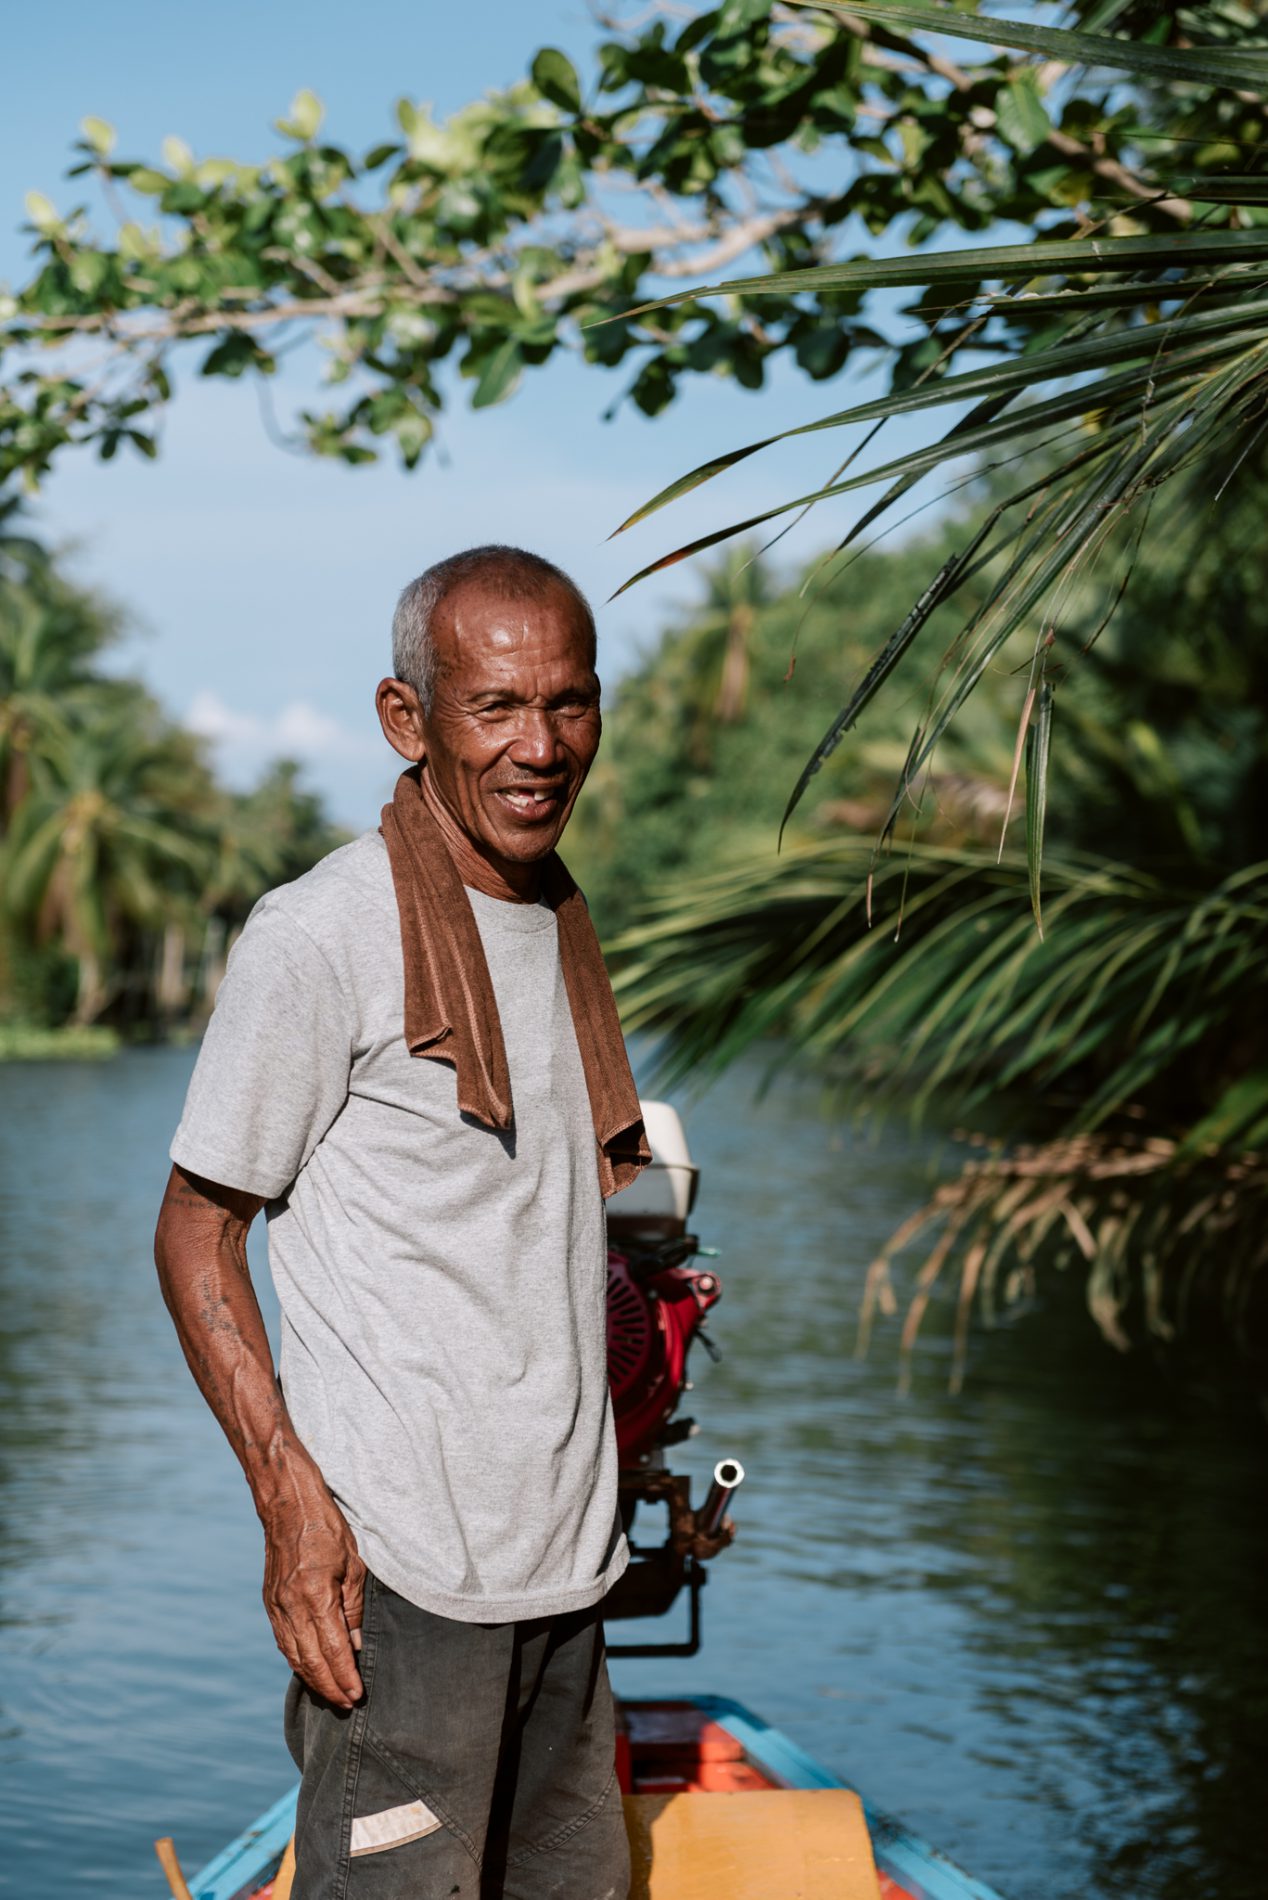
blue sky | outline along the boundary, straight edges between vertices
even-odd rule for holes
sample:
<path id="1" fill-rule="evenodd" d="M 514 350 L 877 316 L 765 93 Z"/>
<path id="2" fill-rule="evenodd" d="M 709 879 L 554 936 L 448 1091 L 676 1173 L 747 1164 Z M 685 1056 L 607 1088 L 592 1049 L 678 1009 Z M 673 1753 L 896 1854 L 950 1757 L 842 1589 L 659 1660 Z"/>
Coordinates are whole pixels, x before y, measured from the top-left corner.
<path id="1" fill-rule="evenodd" d="M 251 389 L 183 377 L 156 465 L 123 455 L 110 466 L 71 456 L 43 488 L 36 519 L 50 539 L 74 544 L 76 571 L 130 608 L 136 625 L 121 660 L 212 740 L 227 776 L 243 784 L 279 752 L 300 757 L 344 823 L 372 824 L 396 770 L 373 719 L 371 689 L 388 666 L 387 629 L 396 592 L 416 571 L 455 548 L 494 538 L 530 545 L 572 570 L 600 608 L 601 670 L 611 682 L 694 587 L 689 569 L 601 608 L 618 582 L 666 547 L 812 486 L 843 454 L 836 436 L 760 458 L 612 545 L 605 537 L 644 498 L 706 455 L 870 394 L 855 378 L 828 389 L 783 370 L 757 395 L 709 378 L 652 424 L 627 407 L 609 424 L 600 418 L 622 385 L 615 375 L 563 359 L 529 375 L 510 403 L 473 415 L 459 397 L 441 428 L 442 453 L 408 476 L 390 464 L 354 471 L 285 454 L 266 439 Z M 37 187 L 63 206 L 75 200 L 63 177 L 80 118 L 92 113 L 114 124 L 124 155 L 155 156 L 164 135 L 179 132 L 198 152 L 260 158 L 279 143 L 271 127 L 301 85 L 325 101 L 330 136 L 356 148 L 389 134 L 395 98 L 430 99 L 441 113 L 522 74 L 539 44 L 560 44 L 582 63 L 601 34 L 577 0 L 487 0 L 470 7 L 390 0 L 358 7 L 221 0 L 216 9 L 140 0 L 124 11 L 69 0 L 52 16 L 27 7 L 6 18 L 7 102 L 0 134 L 0 281 L 19 282 L 27 270 L 23 194 Z"/>

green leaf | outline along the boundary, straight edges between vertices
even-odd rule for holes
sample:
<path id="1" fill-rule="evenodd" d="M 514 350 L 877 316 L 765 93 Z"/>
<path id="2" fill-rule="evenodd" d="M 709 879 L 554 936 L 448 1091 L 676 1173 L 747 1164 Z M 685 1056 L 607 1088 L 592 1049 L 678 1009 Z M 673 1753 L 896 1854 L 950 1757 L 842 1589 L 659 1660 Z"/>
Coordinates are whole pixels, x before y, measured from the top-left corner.
<path id="1" fill-rule="evenodd" d="M 309 89 L 305 88 L 297 92 L 291 103 L 288 120 L 278 122 L 278 129 L 286 135 L 306 143 L 315 139 L 325 116 L 323 104 L 315 93 Z"/>
<path id="2" fill-rule="evenodd" d="M 519 344 L 514 338 L 507 338 L 493 351 L 483 364 L 472 399 L 472 407 L 477 409 L 493 405 L 511 394 L 518 383 L 523 370 L 523 359 Z"/>
<path id="3" fill-rule="evenodd" d="M 83 251 L 76 254 L 70 268 L 70 277 L 75 290 L 85 297 L 93 297 L 100 289 L 109 274 L 109 262 L 106 256 L 97 251 Z"/>
<path id="4" fill-rule="evenodd" d="M 1247 342 L 1254 338 L 1256 319 L 1268 321 L 1268 300 L 1259 300 L 1193 317 L 1184 317 L 1090 338 L 1069 345 L 905 389 L 770 436 L 714 458 L 674 481 L 627 517 L 615 533 L 623 532 L 688 492 L 773 444 L 793 437 L 880 420 L 956 402 L 1016 394 L 1046 382 L 1087 373 L 1131 358 L 1152 357 L 1165 361 L 1170 351 L 1244 330 Z M 1138 291 L 1142 299 L 1154 293 L 1151 288 Z"/>
<path id="5" fill-rule="evenodd" d="M 718 17 L 717 30 L 719 36 L 726 36 L 743 30 L 769 17 L 773 0 L 725 0 Z"/>
<path id="6" fill-rule="evenodd" d="M 237 178 L 250 177 L 248 168 L 240 167 L 229 159 L 212 157 L 198 163 L 194 175 L 198 184 L 205 190 L 215 189 Z"/>
<path id="7" fill-rule="evenodd" d="M 1262 1147 L 1268 1139 L 1268 1072 L 1260 1069 L 1233 1082 L 1225 1089 L 1214 1108 L 1191 1129 L 1183 1145 L 1183 1151 L 1187 1156 L 1200 1152 L 1204 1147 L 1235 1142 L 1242 1147 Z"/>
<path id="8" fill-rule="evenodd" d="M 1257 47 L 1227 49 L 1214 46 L 1174 48 L 1150 45 L 1138 39 L 1124 39 L 996 18 L 975 17 L 957 8 L 926 5 L 889 4 L 887 0 L 862 0 L 856 7 L 851 0 L 790 0 L 790 4 L 842 12 L 909 31 L 933 31 L 962 39 L 1019 49 L 1069 64 L 1116 69 L 1142 77 L 1190 83 L 1252 88 L 1268 82 L 1268 49 Z"/>
<path id="9" fill-rule="evenodd" d="M 194 153 L 186 141 L 176 135 L 169 135 L 162 140 L 161 151 L 164 162 L 172 172 L 182 176 L 192 171 L 195 163 Z"/>
<path id="10" fill-rule="evenodd" d="M 1051 130 L 1050 120 L 1041 97 L 1036 77 L 1028 72 L 1012 80 L 999 91 L 996 97 L 996 112 L 998 128 L 1005 140 L 1022 156 L 1027 156 L 1046 140 Z"/>
<path id="11" fill-rule="evenodd" d="M 819 771 L 896 666 L 934 610 L 952 589 L 964 562 L 965 556 L 953 555 L 947 561 L 869 668 L 864 678 L 840 713 L 835 718 L 807 761 L 790 796 L 781 820 L 779 840 L 811 780 Z"/>
<path id="12" fill-rule="evenodd" d="M 564 154 L 564 141 L 559 133 L 551 131 L 533 140 L 535 148 L 521 170 L 520 176 L 523 187 L 535 192 L 543 191 L 556 174 Z"/>
<path id="13" fill-rule="evenodd" d="M 103 157 L 107 157 L 114 148 L 117 138 L 115 128 L 101 118 L 89 115 L 80 121 L 80 129 L 85 142 L 96 152 Z"/>
<path id="14" fill-rule="evenodd" d="M 532 63 L 531 72 L 534 85 L 542 96 L 565 111 L 576 114 L 580 112 L 582 103 L 580 85 L 577 73 L 571 62 L 563 52 L 553 47 L 545 47 L 538 52 Z"/>
<path id="15" fill-rule="evenodd" d="M 1135 397 L 1142 395 L 1159 398 L 1164 386 L 1179 381 L 1183 400 L 1188 401 L 1195 369 L 1206 363 L 1218 368 L 1220 358 L 1231 356 L 1233 381 L 1245 382 L 1248 372 L 1246 343 L 1217 338 L 1154 364 L 1117 373 L 1024 410 L 962 431 L 957 425 L 939 442 L 843 480 L 835 480 L 814 491 L 702 536 L 647 565 L 621 584 L 612 597 L 618 597 L 640 581 L 695 554 L 795 510 L 882 481 L 894 480 L 900 485 L 942 463 L 1000 445 L 1013 446 L 1028 434 L 1041 433 L 1062 421 L 1103 411 L 1111 420 L 1105 427 L 1105 439 L 1109 440 L 1114 426 L 1135 428 Z M 1058 569 L 1065 558 L 1058 547 L 1050 558 Z M 1192 430 L 1185 439 L 1192 445 Z M 1145 457 L 1154 452 L 1146 445 Z"/>
<path id="16" fill-rule="evenodd" d="M 1268 202 L 1268 178 L 1258 175 L 1238 175 L 1226 173 L 1208 177 L 1181 177 L 1170 182 L 1176 196 L 1208 203 L 1225 203 L 1237 205 L 1262 205 Z"/>
<path id="17" fill-rule="evenodd" d="M 1037 312 L 1067 318 L 1094 309 L 1128 308 L 1135 306 L 1142 310 L 1186 301 L 1195 293 L 1200 293 L 1203 308 L 1265 287 L 1265 273 L 1253 267 L 1203 270 L 1164 279 L 1113 281 L 1058 290 L 1050 293 L 1001 293 L 982 298 L 998 314 L 1029 322 Z M 953 292 L 918 301 L 907 314 L 943 315 L 956 306 Z"/>
<path id="18" fill-rule="evenodd" d="M 781 438 L 772 436 L 713 458 L 670 484 L 627 517 L 609 538 L 624 532 L 670 503 L 774 443 Z"/>
<path id="19" fill-rule="evenodd" d="M 157 248 L 150 235 L 135 221 L 129 220 L 120 227 L 118 242 L 119 253 L 121 257 L 133 262 L 150 261 Z"/>
<path id="20" fill-rule="evenodd" d="M 995 279 L 1025 279 L 1060 272 L 1093 274 L 1180 268 L 1192 261 L 1235 265 L 1268 259 L 1268 232 L 1205 231 L 1136 236 L 1043 240 L 1017 245 L 976 247 L 941 253 L 867 258 L 698 286 L 624 312 L 626 319 L 710 295 L 791 295 L 838 291 L 860 291 L 893 286 L 980 282 Z"/>
<path id="21" fill-rule="evenodd" d="M 206 195 L 202 188 L 191 180 L 182 180 L 168 186 L 161 198 L 161 209 L 165 214 L 188 215 L 202 210 L 206 202 Z"/>
<path id="22" fill-rule="evenodd" d="M 26 193 L 24 201 L 26 211 L 32 223 L 40 230 L 47 231 L 54 229 L 60 224 L 59 214 L 54 204 L 45 194 L 34 190 Z"/>
<path id="23" fill-rule="evenodd" d="M 421 457 L 433 433 L 433 425 L 430 419 L 413 408 L 399 417 L 394 426 L 394 431 L 406 468 L 413 468 Z"/>
<path id="24" fill-rule="evenodd" d="M 146 195 L 159 196 L 167 190 L 172 181 L 167 175 L 155 169 L 143 166 L 135 166 L 127 174 L 129 183 L 133 189 Z"/>
<path id="25" fill-rule="evenodd" d="M 1040 687 L 1035 713 L 1027 738 L 1026 763 L 1026 842 L 1029 889 L 1032 910 L 1040 939 L 1044 936 L 1041 897 L 1041 879 L 1047 798 L 1047 782 L 1054 692 L 1051 683 L 1045 679 Z"/>
<path id="26" fill-rule="evenodd" d="M 251 339 L 239 332 L 232 332 L 215 344 L 200 366 L 200 375 L 204 377 L 221 376 L 231 379 L 236 379 L 253 370 L 271 374 L 275 361 Z"/>

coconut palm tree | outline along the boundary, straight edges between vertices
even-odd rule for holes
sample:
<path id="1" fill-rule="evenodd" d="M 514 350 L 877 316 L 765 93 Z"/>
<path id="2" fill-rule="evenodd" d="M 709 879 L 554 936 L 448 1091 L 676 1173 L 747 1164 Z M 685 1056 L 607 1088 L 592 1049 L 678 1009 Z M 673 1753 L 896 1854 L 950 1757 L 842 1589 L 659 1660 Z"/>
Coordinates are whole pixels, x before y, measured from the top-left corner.
<path id="1" fill-rule="evenodd" d="M 220 792 L 211 813 L 212 860 L 200 901 L 205 920 L 198 990 L 201 1006 L 211 1008 L 236 933 L 257 899 L 270 888 L 298 877 L 349 836 L 329 822 L 318 796 L 300 784 L 302 768 L 293 760 L 278 760 L 266 769 L 258 785 L 246 793 Z"/>
<path id="2" fill-rule="evenodd" d="M 129 951 L 155 936 L 174 914 L 190 913 L 212 858 L 204 814 L 211 785 L 191 738 L 162 725 L 152 702 L 135 689 L 106 694 L 74 725 L 58 715 L 43 728 L 40 751 L 32 758 L 30 787 L 13 818 L 3 858 L 3 900 L 9 915 L 32 930 L 38 941 L 58 940 L 77 961 L 78 982 L 74 1021 L 83 1024 L 94 1022 L 118 993 Z"/>
<path id="3" fill-rule="evenodd" d="M 121 616 L 107 604 L 74 587 L 51 565 L 44 551 L 24 538 L 12 537 L 0 557 L 0 838 L 4 834 L 30 783 L 32 757 L 93 680 L 92 662 L 116 634 Z"/>
<path id="4" fill-rule="evenodd" d="M 747 706 L 752 667 L 752 645 L 760 611 L 770 601 L 773 589 L 769 569 L 763 564 L 756 544 L 741 543 L 728 548 L 703 570 L 704 599 L 692 613 L 684 638 L 676 643 L 676 654 L 688 672 L 697 729 L 706 741 L 711 727 L 735 725 L 742 717 Z"/>

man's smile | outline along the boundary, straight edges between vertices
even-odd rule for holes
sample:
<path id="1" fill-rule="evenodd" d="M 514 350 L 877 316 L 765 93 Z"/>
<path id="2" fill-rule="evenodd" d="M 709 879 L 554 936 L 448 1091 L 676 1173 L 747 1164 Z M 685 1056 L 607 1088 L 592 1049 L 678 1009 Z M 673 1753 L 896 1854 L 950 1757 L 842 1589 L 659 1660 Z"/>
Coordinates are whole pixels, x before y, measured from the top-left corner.
<path id="1" fill-rule="evenodd" d="M 495 788 L 495 795 L 505 808 L 522 821 L 539 823 L 555 816 L 561 804 L 566 798 L 568 787 L 557 784 L 548 786 L 521 785 Z"/>

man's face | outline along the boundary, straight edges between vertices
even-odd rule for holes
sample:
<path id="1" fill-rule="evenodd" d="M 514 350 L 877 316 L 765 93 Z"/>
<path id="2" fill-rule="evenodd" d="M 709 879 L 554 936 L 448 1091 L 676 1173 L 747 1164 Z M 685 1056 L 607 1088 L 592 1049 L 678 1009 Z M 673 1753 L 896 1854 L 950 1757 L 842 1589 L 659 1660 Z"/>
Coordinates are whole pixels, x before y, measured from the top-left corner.
<path id="1" fill-rule="evenodd" d="M 560 837 L 597 750 L 601 730 L 599 682 L 591 664 L 588 631 L 572 598 L 561 588 L 540 601 L 497 599 L 472 583 L 448 596 L 437 615 L 434 630 L 438 667 L 432 706 L 421 722 L 431 788 L 483 857 L 512 866 L 531 864 L 547 856 Z"/>

